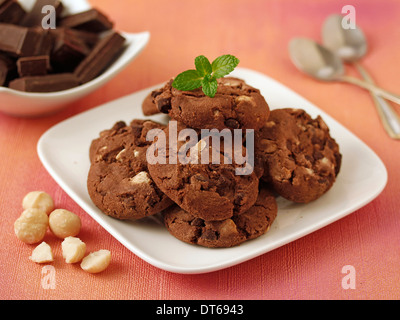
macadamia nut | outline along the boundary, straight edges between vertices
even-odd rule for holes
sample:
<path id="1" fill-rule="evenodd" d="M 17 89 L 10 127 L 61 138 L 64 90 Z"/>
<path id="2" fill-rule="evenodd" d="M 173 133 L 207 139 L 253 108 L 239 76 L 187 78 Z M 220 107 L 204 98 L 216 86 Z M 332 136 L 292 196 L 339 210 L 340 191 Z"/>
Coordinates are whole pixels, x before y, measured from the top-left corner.
<path id="1" fill-rule="evenodd" d="M 86 244 L 78 238 L 74 237 L 67 237 L 62 243 L 62 253 L 66 263 L 76 263 L 82 260 L 86 252 Z"/>
<path id="2" fill-rule="evenodd" d="M 103 271 L 109 266 L 111 259 L 111 252 L 107 250 L 98 250 L 100 251 L 93 252 L 91 253 L 82 260 L 81 264 L 81 268 L 86 271 L 90 273 L 98 273 Z"/>
<path id="3" fill-rule="evenodd" d="M 75 214 L 67 210 L 63 209 L 56 209 L 50 214 L 49 218 L 49 222 L 50 230 L 58 237 L 63 239 L 67 237 L 73 237 L 79 234 L 81 227 L 81 221 L 79 217 Z"/>
<path id="4" fill-rule="evenodd" d="M 40 209 L 31 208 L 25 210 L 18 219 L 14 222 L 14 230 L 17 237 L 22 241 L 28 244 L 32 244 L 40 242 L 44 237 L 46 233 L 49 223 L 49 218 L 45 212 Z"/>
<path id="5" fill-rule="evenodd" d="M 48 216 L 54 209 L 54 202 L 51 196 L 45 192 L 41 191 L 34 191 L 29 193 L 23 198 L 22 205 L 25 210 L 30 208 L 34 208 L 43 210 Z"/>
<path id="6" fill-rule="evenodd" d="M 29 257 L 33 262 L 40 263 L 47 263 L 52 262 L 54 261 L 53 254 L 51 248 L 46 242 L 42 242 L 41 244 L 36 247 L 33 251 L 31 256 Z"/>

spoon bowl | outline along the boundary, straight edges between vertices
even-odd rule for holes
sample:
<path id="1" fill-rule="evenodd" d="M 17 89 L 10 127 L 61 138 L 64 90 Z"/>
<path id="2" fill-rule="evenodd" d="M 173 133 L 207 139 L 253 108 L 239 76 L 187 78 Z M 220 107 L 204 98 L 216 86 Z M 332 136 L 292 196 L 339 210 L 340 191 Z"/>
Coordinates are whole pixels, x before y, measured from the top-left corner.
<path id="1" fill-rule="evenodd" d="M 289 51 L 292 62 L 294 63 L 296 67 L 309 75 L 319 80 L 330 81 L 338 80 L 344 73 L 344 67 L 340 58 L 322 46 L 310 39 L 304 38 L 295 38 L 290 41 L 289 46 Z"/>
<path id="2" fill-rule="evenodd" d="M 364 56 L 367 52 L 368 47 L 366 38 L 362 30 L 357 26 L 354 28 L 344 28 L 342 25 L 343 16 L 335 14 L 328 16 L 323 25 L 321 34 L 324 46 L 338 55 L 342 60 L 349 62 L 355 62 Z"/>

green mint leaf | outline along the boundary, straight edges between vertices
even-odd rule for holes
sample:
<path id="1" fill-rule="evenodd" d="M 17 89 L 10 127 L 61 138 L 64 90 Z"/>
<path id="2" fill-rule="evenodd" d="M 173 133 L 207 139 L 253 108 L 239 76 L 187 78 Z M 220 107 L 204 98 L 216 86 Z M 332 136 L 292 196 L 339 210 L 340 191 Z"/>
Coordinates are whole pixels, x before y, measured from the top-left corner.
<path id="1" fill-rule="evenodd" d="M 202 90 L 204 93 L 206 95 L 212 98 L 214 97 L 217 91 L 218 84 L 216 79 L 210 75 L 206 75 L 203 80 L 202 83 Z"/>
<path id="2" fill-rule="evenodd" d="M 203 93 L 210 97 L 214 97 L 217 91 L 218 84 L 216 79 L 224 77 L 233 71 L 239 63 L 239 59 L 238 59 L 232 55 L 223 55 L 214 60 L 211 64 L 205 56 L 201 55 L 195 58 L 195 70 L 188 70 L 181 73 L 174 79 L 172 86 L 178 90 L 185 91 L 190 91 L 202 87 Z"/>
<path id="3" fill-rule="evenodd" d="M 205 76 L 212 73 L 212 67 L 210 61 L 203 55 L 201 55 L 195 58 L 195 65 L 196 69 L 201 76 Z"/>
<path id="4" fill-rule="evenodd" d="M 172 84 L 173 87 L 179 90 L 184 91 L 188 91 L 193 90 L 199 88 L 202 84 L 203 76 L 200 75 L 197 70 L 188 70 L 179 74 L 174 80 Z"/>
<path id="5" fill-rule="evenodd" d="M 231 55 L 222 55 L 214 60 L 212 63 L 212 67 L 213 77 L 217 79 L 225 76 L 232 72 L 240 62 L 235 56 Z"/>

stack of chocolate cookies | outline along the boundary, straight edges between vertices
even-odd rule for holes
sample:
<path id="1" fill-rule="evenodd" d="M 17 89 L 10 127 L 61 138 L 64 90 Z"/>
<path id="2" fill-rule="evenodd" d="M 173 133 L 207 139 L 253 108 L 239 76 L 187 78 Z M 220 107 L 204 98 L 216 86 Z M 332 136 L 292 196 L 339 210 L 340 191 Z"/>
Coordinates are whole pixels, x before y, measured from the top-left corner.
<path id="1" fill-rule="evenodd" d="M 270 228 L 278 213 L 276 197 L 281 196 L 294 202 L 305 203 L 316 200 L 331 188 L 340 169 L 341 157 L 337 143 L 330 135 L 329 129 L 320 117 L 313 119 L 302 109 L 279 109 L 270 111 L 269 107 L 259 90 L 248 85 L 243 80 L 231 77 L 218 79 L 218 90 L 213 98 L 207 96 L 199 89 L 188 91 L 180 91 L 172 87 L 172 80 L 168 81 L 163 87 L 150 93 L 143 102 L 142 109 L 145 116 L 161 113 L 169 114 L 170 122 L 175 121 L 178 134 L 188 128 L 195 133 L 198 142 L 185 151 L 186 161 L 170 161 L 175 154 L 171 152 L 170 126 L 147 120 L 134 120 L 129 124 L 118 122 L 110 129 L 102 131 L 89 148 L 91 165 L 88 177 L 88 191 L 93 202 L 106 214 L 118 219 L 136 220 L 150 215 L 161 214 L 166 227 L 173 236 L 187 243 L 216 248 L 235 246 L 265 234 Z M 239 151 L 225 152 L 223 144 L 215 144 L 212 139 L 206 139 L 200 134 L 204 130 L 254 131 L 254 162 L 238 162 L 228 157 L 238 152 L 243 156 L 250 156 L 245 138 Z M 145 139 L 152 128 L 163 135 L 167 139 Z M 150 161 L 148 156 L 154 152 L 164 156 L 165 161 L 156 162 Z M 180 150 L 189 142 L 178 138 L 175 149 Z M 239 169 L 249 169 L 246 174 L 238 174 Z"/>

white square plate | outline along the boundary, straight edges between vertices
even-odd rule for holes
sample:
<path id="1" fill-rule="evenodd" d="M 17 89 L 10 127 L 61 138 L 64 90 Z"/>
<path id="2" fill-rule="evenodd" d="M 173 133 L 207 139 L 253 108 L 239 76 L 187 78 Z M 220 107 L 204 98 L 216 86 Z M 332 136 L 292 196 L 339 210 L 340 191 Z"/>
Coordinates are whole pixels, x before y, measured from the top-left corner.
<path id="1" fill-rule="evenodd" d="M 341 171 L 335 184 L 329 192 L 316 201 L 305 205 L 297 204 L 278 198 L 279 209 L 277 218 L 268 233 L 260 237 L 233 248 L 211 249 L 184 243 L 174 238 L 155 217 L 133 222 L 120 221 L 106 216 L 92 203 L 86 188 L 86 179 L 90 164 L 88 154 L 90 143 L 102 130 L 110 128 L 115 122 L 122 120 L 129 122 L 135 118 L 144 118 L 141 109 L 142 101 L 151 90 L 162 85 L 138 92 L 108 103 L 63 121 L 46 132 L 40 139 L 38 145 L 38 154 L 44 166 L 55 180 L 65 191 L 79 205 L 105 229 L 132 252 L 154 266 L 171 272 L 191 274 L 210 272 L 238 264 L 284 245 L 323 227 L 351 213 L 370 202 L 381 193 L 387 182 L 387 172 L 385 166 L 375 153 L 360 140 L 340 124 L 305 99 L 271 78 L 252 70 L 238 68 L 231 75 L 244 79 L 249 84 L 260 89 L 272 109 L 288 107 L 302 108 L 314 117 L 321 115 L 331 130 L 331 134 L 339 144 L 343 159 Z M 167 121 L 165 115 L 157 115 L 150 118 L 156 121 Z"/>

